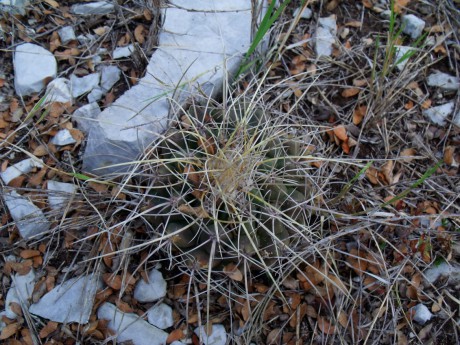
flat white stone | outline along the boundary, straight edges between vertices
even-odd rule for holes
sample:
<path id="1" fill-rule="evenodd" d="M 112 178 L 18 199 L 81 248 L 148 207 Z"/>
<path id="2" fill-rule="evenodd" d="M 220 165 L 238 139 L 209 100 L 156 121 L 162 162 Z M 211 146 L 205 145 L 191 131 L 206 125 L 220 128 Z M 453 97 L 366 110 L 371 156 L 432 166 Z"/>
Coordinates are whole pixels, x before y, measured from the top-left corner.
<path id="1" fill-rule="evenodd" d="M 446 119 L 453 111 L 455 106 L 454 102 L 450 102 L 439 106 L 436 106 L 422 111 L 422 114 L 427 117 L 434 123 L 438 125 L 442 126 L 446 124 Z"/>
<path id="2" fill-rule="evenodd" d="M 67 129 L 62 129 L 51 139 L 51 143 L 57 146 L 63 146 L 72 144 L 76 143 L 76 141 L 72 136 L 69 130 Z"/>
<path id="3" fill-rule="evenodd" d="M 0 13 L 3 12 L 8 12 L 8 13 L 24 15 L 25 13 L 25 7 L 29 5 L 29 1 L 27 0 L 0 0 Z"/>
<path id="4" fill-rule="evenodd" d="M 411 38 L 415 39 L 419 37 L 422 33 L 423 30 L 425 26 L 425 21 L 424 21 L 413 14 L 403 15 L 402 20 L 403 32 L 408 35 L 412 37 Z"/>
<path id="5" fill-rule="evenodd" d="M 52 53 L 38 45 L 30 43 L 25 43 L 17 46 L 15 51 L 13 60 L 14 68 L 14 81 L 16 94 L 20 96 L 25 96 L 40 92 L 45 86 L 45 79 L 50 78 L 55 79 L 57 72 L 57 65 L 56 60 Z"/>
<path id="6" fill-rule="evenodd" d="M 306 19 L 310 19 L 312 16 L 312 10 L 307 7 L 306 6 L 302 12 L 301 11 L 300 18 Z M 293 14 L 293 17 L 296 17 L 299 13 L 301 9 L 300 6 L 298 9 L 297 7 Z"/>
<path id="7" fill-rule="evenodd" d="M 78 129 L 82 131 L 83 133 L 87 134 L 92 126 L 93 126 L 95 122 L 95 118 L 102 112 L 97 102 L 92 102 L 88 104 L 81 107 L 74 111 L 72 115 L 72 119 L 77 123 Z"/>
<path id="8" fill-rule="evenodd" d="M 69 80 L 65 78 L 58 78 L 48 83 L 46 91 L 46 98 L 43 104 L 47 104 L 55 102 L 66 103 L 70 102 L 70 104 L 73 104 L 73 98 L 71 92 L 71 85 Z"/>
<path id="9" fill-rule="evenodd" d="M 0 176 L 4 183 L 7 184 L 13 180 L 13 179 L 18 177 L 23 174 L 26 174 L 30 172 L 35 168 L 43 168 L 43 162 L 38 159 L 28 158 L 17 163 L 7 168 L 4 172 L 0 173 Z"/>
<path id="10" fill-rule="evenodd" d="M 65 45 L 71 41 L 76 40 L 76 37 L 75 32 L 72 26 L 65 26 L 58 30 L 58 33 L 62 44 Z"/>
<path id="11" fill-rule="evenodd" d="M 148 322 L 153 325 L 161 329 L 165 329 L 170 327 L 174 324 L 172 308 L 166 304 L 162 303 L 154 306 L 147 311 Z"/>
<path id="12" fill-rule="evenodd" d="M 131 56 L 134 51 L 134 44 L 129 44 L 129 45 L 122 47 L 118 47 L 113 51 L 112 56 L 113 59 L 117 59 Z"/>
<path id="13" fill-rule="evenodd" d="M 217 324 L 212 326 L 212 331 L 210 335 L 207 335 L 205 326 L 202 326 L 195 329 L 194 332 L 200 339 L 203 344 L 206 345 L 225 345 L 227 340 L 227 334 L 223 325 Z"/>
<path id="14" fill-rule="evenodd" d="M 12 276 L 13 283 L 8 291 L 5 302 L 5 314 L 8 318 L 12 319 L 16 319 L 18 315 L 10 308 L 10 303 L 14 302 L 25 308 L 29 307 L 29 299 L 31 298 L 34 288 L 36 275 L 32 268 L 31 271 L 25 275 L 20 275 L 16 274 Z"/>
<path id="15" fill-rule="evenodd" d="M 39 208 L 26 198 L 20 195 L 17 192 L 13 191 L 9 193 L 3 193 L 3 197 L 11 215 L 16 224 L 21 235 L 25 240 L 35 236 L 39 237 L 41 235 L 45 232 L 49 231 L 50 225 L 40 208 Z"/>
<path id="16" fill-rule="evenodd" d="M 88 102 L 93 103 L 98 101 L 103 97 L 105 93 L 103 89 L 99 86 L 95 88 L 87 95 Z"/>
<path id="17" fill-rule="evenodd" d="M 47 187 L 49 192 L 48 195 L 48 199 L 50 208 L 54 210 L 58 210 L 67 206 L 67 203 L 71 196 L 75 193 L 76 189 L 75 185 L 70 183 L 66 183 L 49 180 L 47 183 Z"/>
<path id="18" fill-rule="evenodd" d="M 428 321 L 430 320 L 433 315 L 429 310 L 424 304 L 417 304 L 417 305 L 411 308 L 411 309 L 414 313 L 413 320 L 418 323 L 418 324 L 423 325 Z"/>
<path id="19" fill-rule="evenodd" d="M 127 171 L 130 165 L 112 167 L 113 164 L 124 163 L 135 160 L 142 151 L 166 129 L 171 103 L 181 105 L 192 95 L 198 96 L 201 91 L 208 96 L 214 96 L 222 90 L 224 77 L 234 74 L 251 42 L 252 0 L 203 0 L 197 1 L 173 0 L 168 2 L 169 7 L 162 9 L 163 26 L 159 34 L 159 46 L 151 58 L 144 78 L 135 86 L 126 92 L 98 116 L 99 123 L 91 128 L 83 161 L 84 170 L 99 174 Z M 174 97 L 174 102 L 169 98 Z"/>
<path id="20" fill-rule="evenodd" d="M 77 322 L 81 324 L 87 323 L 89 319 L 94 301 L 95 295 L 98 289 L 102 288 L 102 283 L 97 275 L 87 275 L 89 276 L 78 277 L 70 279 L 59 285 L 43 296 L 40 301 L 30 306 L 29 311 L 31 313 L 56 322 Z"/>
<path id="21" fill-rule="evenodd" d="M 98 309 L 97 314 L 99 320 L 111 320 L 108 324 L 108 328 L 116 333 L 116 338 L 117 342 L 122 342 L 131 340 L 134 345 L 165 345 L 168 335 L 169 334 L 151 325 L 136 314 L 132 313 L 125 313 L 121 311 L 112 304 L 108 303 L 105 303 Z"/>
<path id="22" fill-rule="evenodd" d="M 143 279 L 139 280 L 135 287 L 134 294 L 134 298 L 140 302 L 152 302 L 157 300 L 165 296 L 166 292 L 167 284 L 163 277 L 161 272 L 156 269 L 150 271 L 148 278 L 150 279 L 146 283 Z"/>
<path id="23" fill-rule="evenodd" d="M 395 61 L 397 67 L 400 71 L 403 70 L 410 58 L 410 52 L 414 50 L 413 49 L 412 47 L 404 46 L 400 46 L 396 48 L 396 52 Z"/>
<path id="24" fill-rule="evenodd" d="M 84 15 L 101 15 L 110 13 L 114 11 L 114 4 L 107 1 L 96 1 L 98 2 L 93 2 L 77 4 L 72 6 L 71 8 L 71 12 L 75 14 Z"/>
<path id="25" fill-rule="evenodd" d="M 71 92 L 73 97 L 76 98 L 84 94 L 89 92 L 95 88 L 99 85 L 100 77 L 100 73 L 96 72 L 98 73 L 93 73 L 80 78 L 75 76 L 76 75 L 71 75 L 70 79 L 71 85 Z"/>
<path id="26" fill-rule="evenodd" d="M 460 266 L 456 264 L 451 264 L 444 262 L 438 265 L 434 265 L 428 269 L 423 272 L 424 277 L 427 283 L 433 284 L 441 277 L 445 277 L 449 278 L 449 282 L 456 284 L 460 282 Z"/>
<path id="27" fill-rule="evenodd" d="M 121 71 L 117 66 L 109 65 L 107 66 L 102 66 L 100 70 L 101 72 L 101 87 L 103 91 L 108 92 L 116 83 L 120 79 Z"/>
<path id="28" fill-rule="evenodd" d="M 434 87 L 438 87 L 444 90 L 449 90 L 456 91 L 460 89 L 460 82 L 459 78 L 456 77 L 442 72 L 437 71 L 437 72 L 430 74 L 427 79 L 427 84 L 430 86 Z"/>
<path id="29" fill-rule="evenodd" d="M 336 16 L 332 14 L 331 16 L 318 19 L 318 27 L 315 34 L 315 49 L 317 57 L 324 56 L 331 56 L 334 44 L 336 40 L 337 31 Z"/>

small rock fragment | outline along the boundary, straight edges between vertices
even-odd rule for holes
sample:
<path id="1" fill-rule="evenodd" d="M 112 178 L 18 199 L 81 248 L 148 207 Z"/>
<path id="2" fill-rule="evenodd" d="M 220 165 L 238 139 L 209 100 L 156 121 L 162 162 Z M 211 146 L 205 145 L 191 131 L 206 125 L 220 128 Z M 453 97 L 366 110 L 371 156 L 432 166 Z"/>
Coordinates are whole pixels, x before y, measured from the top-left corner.
<path id="1" fill-rule="evenodd" d="M 102 15 L 110 13 L 114 11 L 114 4 L 106 1 L 96 1 L 98 2 L 93 2 L 77 4 L 73 5 L 71 8 L 72 13 L 80 15 Z"/>
<path id="2" fill-rule="evenodd" d="M 153 325 L 161 329 L 165 329 L 170 327 L 174 324 L 172 308 L 166 304 L 162 303 L 163 304 L 156 305 L 151 308 L 147 311 L 148 322 Z"/>
<path id="3" fill-rule="evenodd" d="M 138 282 L 135 288 L 134 293 L 134 298 L 141 302 L 152 302 L 158 300 L 166 295 L 166 290 L 167 284 L 163 277 L 161 272 L 156 269 L 150 270 L 150 272 L 148 277 L 150 281 L 146 282 L 142 279 Z"/>
<path id="4" fill-rule="evenodd" d="M 403 70 L 410 58 L 410 52 L 414 50 L 413 49 L 412 47 L 405 46 L 401 46 L 396 49 L 396 51 L 395 62 L 397 67 L 400 71 Z"/>
<path id="5" fill-rule="evenodd" d="M 70 145 L 76 143 L 76 141 L 72 136 L 69 130 L 67 129 L 62 129 L 51 139 L 51 143 L 57 146 L 61 146 Z"/>
<path id="6" fill-rule="evenodd" d="M 312 10 L 307 7 L 306 6 L 300 14 L 300 18 L 306 19 L 310 19 L 312 16 Z M 299 13 L 301 9 L 300 7 L 296 9 L 293 14 L 293 17 L 296 17 Z"/>
<path id="7" fill-rule="evenodd" d="M 34 288 L 36 275 L 32 268 L 26 275 L 22 275 L 16 274 L 12 276 L 13 283 L 8 291 L 5 302 L 5 314 L 8 318 L 12 319 L 16 319 L 18 315 L 11 309 L 10 303 L 14 302 L 21 306 L 28 307 L 29 305 L 29 299 L 31 298 Z"/>
<path id="8" fill-rule="evenodd" d="M 117 342 L 131 341 L 135 345 L 165 345 L 168 335 L 167 333 L 151 325 L 134 313 L 125 313 L 121 311 L 112 304 L 108 303 L 105 303 L 98 309 L 97 314 L 99 320 L 110 320 L 107 326 L 110 330 L 116 332 L 116 338 Z"/>
<path id="9" fill-rule="evenodd" d="M 22 238 L 27 239 L 34 237 L 38 237 L 49 231 L 50 225 L 40 208 L 39 208 L 26 198 L 20 195 L 14 191 L 2 195 L 13 219 L 14 220 Z"/>
<path id="10" fill-rule="evenodd" d="M 93 102 L 76 109 L 72 115 L 72 119 L 76 122 L 78 127 L 83 133 L 87 134 L 92 126 L 93 126 L 96 118 L 101 112 L 101 110 L 97 102 Z"/>
<path id="11" fill-rule="evenodd" d="M 29 0 L 0 0 L 0 13 L 5 12 L 10 13 L 14 15 L 15 14 L 25 15 L 25 7 L 29 5 Z"/>
<path id="12" fill-rule="evenodd" d="M 47 104 L 55 102 L 64 103 L 68 103 L 73 104 L 73 98 L 71 92 L 71 88 L 69 79 L 63 78 L 57 78 L 49 83 L 46 90 L 46 98 L 43 104 Z"/>
<path id="13" fill-rule="evenodd" d="M 100 73 L 93 73 L 86 76 L 80 78 L 75 76 L 76 75 L 71 75 L 70 79 L 71 85 L 71 92 L 73 97 L 76 98 L 84 94 L 89 92 L 95 88 L 99 85 L 100 77 Z"/>
<path id="14" fill-rule="evenodd" d="M 418 323 L 418 324 L 423 325 L 427 322 L 426 321 L 430 320 L 433 315 L 429 310 L 424 304 L 417 304 L 417 305 L 411 308 L 411 310 L 414 314 L 413 315 L 413 320 Z"/>
<path id="15" fill-rule="evenodd" d="M 4 172 L 0 173 L 1 178 L 5 184 L 9 184 L 13 179 L 18 177 L 23 174 L 26 174 L 30 172 L 35 168 L 43 168 L 43 163 L 41 160 L 29 158 L 21 161 L 7 168 Z"/>
<path id="16" fill-rule="evenodd" d="M 125 57 L 130 57 L 134 50 L 134 45 L 132 44 L 130 44 L 124 47 L 118 47 L 113 51 L 112 56 L 113 59 L 117 59 Z"/>
<path id="17" fill-rule="evenodd" d="M 58 210 L 66 206 L 69 199 L 76 191 L 75 185 L 68 183 L 64 183 L 50 180 L 46 183 L 49 191 L 48 196 L 49 204 L 50 208 L 54 210 Z"/>
<path id="18" fill-rule="evenodd" d="M 101 71 L 101 86 L 104 91 L 107 92 L 111 89 L 120 78 L 121 70 L 116 66 L 108 65 L 110 66 L 102 66 Z"/>
<path id="19" fill-rule="evenodd" d="M 449 90 L 456 91 L 460 89 L 460 81 L 457 77 L 449 75 L 449 74 L 437 71 L 437 72 L 430 74 L 427 79 L 427 84 L 430 86 L 434 87 L 438 87 L 444 90 Z"/>
<path id="20" fill-rule="evenodd" d="M 414 39 L 418 38 L 421 34 L 425 26 L 425 21 L 424 21 L 413 14 L 403 15 L 402 20 L 403 32 L 408 35 L 413 39 Z"/>
<path id="21" fill-rule="evenodd" d="M 95 88 L 88 94 L 87 98 L 89 103 L 94 103 L 98 101 L 102 98 L 105 93 L 103 89 L 99 86 Z"/>
<path id="22" fill-rule="evenodd" d="M 102 288 L 102 283 L 97 275 L 93 274 L 87 276 L 72 278 L 57 286 L 41 298 L 40 301 L 30 306 L 29 311 L 31 313 L 56 322 L 77 322 L 81 324 L 87 324 L 93 306 L 96 290 Z"/>
<path id="23" fill-rule="evenodd" d="M 331 16 L 318 19 L 318 27 L 315 36 L 315 49 L 317 57 L 324 56 L 331 56 L 334 42 L 335 44 L 337 32 L 336 17 L 335 15 L 331 15 Z"/>
<path id="24" fill-rule="evenodd" d="M 423 115 L 427 117 L 434 123 L 438 125 L 442 126 L 446 124 L 446 119 L 453 111 L 455 106 L 454 102 L 450 102 L 445 104 L 427 109 L 423 111 L 422 112 Z"/>
<path id="25" fill-rule="evenodd" d="M 58 33 L 62 44 L 65 45 L 70 42 L 76 40 L 76 37 L 75 32 L 72 26 L 65 26 L 58 30 Z"/>
<path id="26" fill-rule="evenodd" d="M 207 335 L 205 326 L 202 326 L 195 329 L 194 332 L 200 339 L 203 344 L 206 345 L 225 345 L 227 340 L 227 335 L 225 329 L 223 325 L 218 324 L 212 326 L 212 331 L 210 335 Z"/>
<path id="27" fill-rule="evenodd" d="M 48 77 L 54 79 L 57 74 L 57 64 L 54 55 L 47 50 L 35 44 L 29 43 L 25 43 L 17 46 L 14 55 L 13 63 L 14 65 L 14 82 L 17 95 L 22 96 L 27 96 L 41 91 L 45 86 L 45 81 Z"/>
<path id="28" fill-rule="evenodd" d="M 424 277 L 427 283 L 433 284 L 441 277 L 448 277 L 450 283 L 456 284 L 460 282 L 460 266 L 456 264 L 450 264 L 446 262 L 442 262 L 441 264 L 433 266 L 425 271 L 424 272 Z"/>

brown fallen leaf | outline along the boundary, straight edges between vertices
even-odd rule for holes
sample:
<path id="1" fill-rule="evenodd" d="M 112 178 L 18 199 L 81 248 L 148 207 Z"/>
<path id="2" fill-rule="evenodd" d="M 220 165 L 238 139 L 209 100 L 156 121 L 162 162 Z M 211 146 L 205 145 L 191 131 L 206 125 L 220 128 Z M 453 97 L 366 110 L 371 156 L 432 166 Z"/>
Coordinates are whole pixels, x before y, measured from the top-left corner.
<path id="1" fill-rule="evenodd" d="M 394 3 L 393 7 L 395 12 L 396 13 L 400 14 L 405 7 L 409 4 L 410 0 L 395 0 Z"/>
<path id="2" fill-rule="evenodd" d="M 402 150 L 399 156 L 404 158 L 403 161 L 408 163 L 412 161 L 414 159 L 411 157 L 415 156 L 416 152 L 417 151 L 413 148 L 407 148 L 403 150 Z"/>
<path id="3" fill-rule="evenodd" d="M 184 338 L 185 336 L 184 332 L 180 329 L 176 329 L 169 333 L 169 334 L 166 341 L 167 344 L 170 344 L 176 341 L 178 341 Z"/>
<path id="4" fill-rule="evenodd" d="M 373 167 L 369 167 L 366 171 L 365 174 L 366 176 L 372 184 L 377 185 L 379 184 L 378 174 L 378 170 Z"/>
<path id="5" fill-rule="evenodd" d="M 348 139 L 346 128 L 344 126 L 340 125 L 333 128 L 334 135 L 340 140 L 344 141 Z"/>
<path id="6" fill-rule="evenodd" d="M 12 323 L 3 328 L 0 335 L 0 340 L 4 340 L 7 339 L 16 334 L 20 327 L 20 324 L 17 322 L 13 323 Z"/>
<path id="7" fill-rule="evenodd" d="M 25 249 L 26 250 L 22 250 L 20 253 L 21 258 L 26 259 L 28 259 L 37 256 L 41 255 L 41 254 L 39 250 Z"/>
<path id="8" fill-rule="evenodd" d="M 360 93 L 361 89 L 356 87 L 352 87 L 350 88 L 346 88 L 346 89 L 342 91 L 341 96 L 347 98 L 352 97 Z"/>
<path id="9" fill-rule="evenodd" d="M 58 328 L 58 324 L 57 322 L 49 321 L 42 329 L 39 334 L 39 337 L 42 339 L 47 337 L 52 333 Z"/>
<path id="10" fill-rule="evenodd" d="M 335 333 L 336 329 L 335 326 L 331 325 L 331 323 L 321 316 L 318 316 L 318 322 L 317 320 L 318 328 L 325 334 L 331 335 Z"/>
<path id="11" fill-rule="evenodd" d="M 356 107 L 353 113 L 353 124 L 358 125 L 362 122 L 367 112 L 367 106 L 363 105 Z"/>
<path id="12" fill-rule="evenodd" d="M 382 166 L 380 170 L 384 177 L 387 184 L 392 184 L 393 182 L 393 175 L 394 161 L 390 160 L 389 160 Z"/>
<path id="13" fill-rule="evenodd" d="M 231 279 L 237 281 L 241 281 L 243 280 L 243 276 L 241 272 L 235 264 L 231 263 L 224 267 L 223 272 Z"/>
<path id="14" fill-rule="evenodd" d="M 444 151 L 444 156 L 443 158 L 445 163 L 450 166 L 458 166 L 458 164 L 455 160 L 454 155 L 455 151 L 455 147 L 453 146 L 447 146 Z"/>
<path id="15" fill-rule="evenodd" d="M 134 31 L 134 36 L 137 42 L 141 44 L 142 44 L 145 42 L 145 38 L 144 33 L 145 29 L 143 25 L 142 24 L 138 24 Z"/>

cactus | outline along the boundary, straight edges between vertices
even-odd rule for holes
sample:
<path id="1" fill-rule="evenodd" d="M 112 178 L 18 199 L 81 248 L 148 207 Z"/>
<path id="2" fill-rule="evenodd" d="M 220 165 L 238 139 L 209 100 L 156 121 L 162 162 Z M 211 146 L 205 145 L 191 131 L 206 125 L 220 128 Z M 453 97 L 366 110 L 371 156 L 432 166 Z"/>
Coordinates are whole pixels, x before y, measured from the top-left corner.
<path id="1" fill-rule="evenodd" d="M 305 152 L 305 144 L 293 134 L 277 118 L 272 118 L 260 107 L 255 107 L 251 101 L 244 99 L 234 102 L 227 107 L 202 107 L 194 105 L 183 111 L 151 152 L 146 162 L 153 177 L 149 179 L 147 203 L 143 210 L 155 234 L 165 241 L 169 241 L 176 257 L 181 258 L 186 265 L 203 268 L 231 261 L 250 260 L 255 267 L 264 268 L 272 259 L 290 251 L 302 238 L 301 233 L 308 222 L 309 214 L 304 206 L 312 192 L 308 177 L 308 165 L 301 159 Z"/>

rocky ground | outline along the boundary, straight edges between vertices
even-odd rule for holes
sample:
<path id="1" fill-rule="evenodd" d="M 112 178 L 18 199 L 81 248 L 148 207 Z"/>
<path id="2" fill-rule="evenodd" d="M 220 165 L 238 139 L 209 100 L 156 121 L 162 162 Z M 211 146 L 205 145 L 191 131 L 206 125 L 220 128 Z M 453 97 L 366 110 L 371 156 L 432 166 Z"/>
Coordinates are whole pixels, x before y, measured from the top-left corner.
<path id="1" fill-rule="evenodd" d="M 311 144 L 305 149 L 315 158 L 308 162 L 316 192 L 311 208 L 315 213 L 313 227 L 319 231 L 297 259 L 276 257 L 273 272 L 278 272 L 274 280 L 243 262 L 229 263 L 209 271 L 204 264 L 180 265 L 164 246 L 149 242 L 149 226 L 140 217 L 128 223 L 125 218 L 133 213 L 136 190 L 131 184 L 94 179 L 82 169 L 82 155 L 90 122 L 87 117 L 104 109 L 140 79 L 155 48 L 159 14 L 156 1 L 125 1 L 117 6 L 105 6 L 89 17 L 70 1 L 34 1 L 16 13 L 2 9 L 0 23 L 0 139 L 2 195 L 0 278 L 0 340 L 6 344 L 98 344 L 114 342 L 145 344 L 205 344 L 356 344 L 459 344 L 459 305 L 460 269 L 458 265 L 460 219 L 459 186 L 460 142 L 459 73 L 460 49 L 460 6 L 457 0 L 426 1 L 404 0 L 321 1 L 291 2 L 272 28 L 268 51 L 255 63 L 253 73 L 241 79 L 234 93 L 261 93 L 265 109 L 276 116 L 282 114 L 293 127 L 311 128 Z M 49 60 L 20 59 L 18 45 Z M 45 81 L 40 76 L 56 64 L 58 73 Z M 60 90 L 52 99 L 44 97 L 45 87 Z"/>

